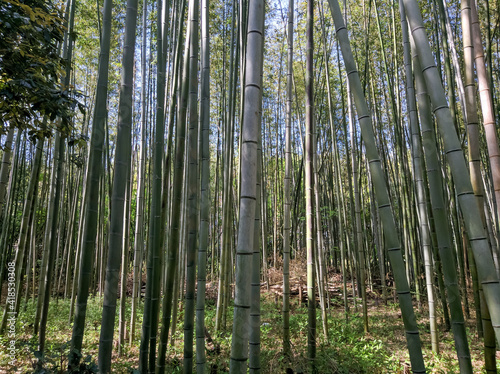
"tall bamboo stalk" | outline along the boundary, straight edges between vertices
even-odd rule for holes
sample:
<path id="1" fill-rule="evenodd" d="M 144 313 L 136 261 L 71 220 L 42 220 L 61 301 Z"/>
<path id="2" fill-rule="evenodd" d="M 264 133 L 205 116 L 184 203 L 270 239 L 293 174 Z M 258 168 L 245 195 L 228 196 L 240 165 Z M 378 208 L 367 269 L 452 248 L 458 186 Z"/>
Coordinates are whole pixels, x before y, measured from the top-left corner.
<path id="1" fill-rule="evenodd" d="M 71 343 L 71 351 L 69 361 L 70 368 L 77 367 L 82 346 L 88 297 L 92 276 L 94 252 L 96 241 L 99 206 L 99 182 L 102 171 L 102 158 L 105 133 L 105 124 L 107 116 L 106 103 L 107 105 L 108 70 L 111 35 L 111 21 L 113 0 L 105 0 L 103 11 L 101 43 L 99 59 L 99 68 L 97 82 L 93 124 L 92 128 L 90 156 L 89 162 L 85 202 L 85 219 L 82 237 L 82 246 L 79 260 L 78 289 L 76 303 L 76 308 Z"/>
<path id="2" fill-rule="evenodd" d="M 200 146 L 201 176 L 200 219 L 198 261 L 198 282 L 196 300 L 196 361 L 198 373 L 204 373 L 206 365 L 205 346 L 205 323 L 204 325 L 205 311 L 206 275 L 207 259 L 207 252 L 209 244 L 210 186 L 210 151 L 209 147 L 210 123 L 210 49 L 209 26 L 209 0 L 201 0 L 201 86 L 200 119 L 201 133 Z M 215 252 L 212 251 L 212 258 Z"/>
<path id="3" fill-rule="evenodd" d="M 44 138 L 36 140 L 36 150 L 33 159 L 29 182 L 22 212 L 21 224 L 14 261 L 15 273 L 15 282 L 14 291 L 10 290 L 9 295 L 9 299 L 5 306 L 0 327 L 0 332 L 4 331 L 7 324 L 7 319 L 17 315 L 19 311 L 21 298 L 22 285 L 22 281 L 24 273 L 25 260 L 29 245 L 29 230 L 35 204 L 37 198 L 36 189 L 38 182 L 43 151 Z"/>
<path id="4" fill-rule="evenodd" d="M 134 249 L 133 274 L 133 282 L 131 314 L 130 329 L 130 344 L 132 344 L 135 334 L 136 319 L 138 299 L 140 290 L 142 267 L 142 259 L 144 248 L 144 228 L 145 186 L 146 156 L 147 152 L 146 145 L 146 140 L 147 108 L 146 103 L 147 99 L 146 84 L 146 76 L 147 72 L 146 68 L 147 20 L 148 9 L 147 8 L 147 0 L 143 0 L 142 30 L 141 65 L 141 118 L 140 139 L 139 162 L 137 178 L 136 213 Z"/>
<path id="5" fill-rule="evenodd" d="M 464 156 L 447 103 L 444 89 L 437 70 L 426 33 L 418 4 L 415 0 L 403 0 L 406 12 L 412 33 L 424 77 L 429 90 L 429 94 L 442 138 L 444 147 L 455 185 L 459 203 L 478 270 L 479 281 L 482 283 L 487 304 L 489 309 L 497 340 L 500 341 L 500 284 L 498 279 L 486 233 L 480 218 L 481 214 L 468 177 L 468 172 Z"/>
<path id="6" fill-rule="evenodd" d="M 51 194 L 51 198 L 49 204 L 53 204 L 53 215 L 50 230 L 51 230 L 49 247 L 47 248 L 48 254 L 48 259 L 44 282 L 43 295 L 43 306 L 40 317 L 39 338 L 38 350 L 43 354 L 45 345 L 46 328 L 47 324 L 50 298 L 52 283 L 52 276 L 54 272 L 56 253 L 57 238 L 59 229 L 59 224 L 58 219 L 62 192 L 65 146 L 65 139 L 62 135 L 57 134 L 55 139 L 54 158 L 52 177 Z M 43 360 L 39 360 L 37 365 L 41 365 Z"/>
<path id="7" fill-rule="evenodd" d="M 491 93 L 490 82 L 486 68 L 483 46 L 476 4 L 476 0 L 470 0 L 471 14 L 470 18 L 472 31 L 472 37 L 474 52 L 474 60 L 477 74 L 479 95 L 481 104 L 481 108 L 483 119 L 483 123 L 491 169 L 493 185 L 495 193 L 495 198 L 497 206 L 498 221 L 500 221 L 500 209 L 498 209 L 500 202 L 500 151 L 496 129 L 496 125 L 494 109 L 494 105 Z M 495 263 L 497 269 L 497 273 L 500 277 L 500 265 L 498 259 L 498 254 L 492 256 L 497 260 Z M 488 66 L 491 67 L 491 59 Z"/>
<path id="8" fill-rule="evenodd" d="M 236 282 L 230 368 L 231 374 L 246 373 L 247 367 L 249 333 L 250 325 L 251 279 L 253 262 L 254 242 L 255 215 L 257 192 L 257 152 L 261 117 L 264 27 L 264 2 L 260 0 L 249 1 L 248 12 L 248 24 L 246 44 L 245 83 L 243 122 L 241 137 L 241 185 L 239 207 L 238 240 L 236 251 Z"/>
<path id="9" fill-rule="evenodd" d="M 109 245 L 106 269 L 106 274 L 99 348 L 99 370 L 102 374 L 111 372 L 111 359 L 113 347 L 113 339 L 116 313 L 119 275 L 124 244 L 124 222 L 125 208 L 127 179 L 130 173 L 132 140 L 131 135 L 132 119 L 133 86 L 135 42 L 138 0 L 128 0 L 125 24 L 125 36 L 122 63 L 122 71 L 117 132 L 117 142 L 114 163 L 113 188 L 112 194 L 110 219 Z M 126 272 L 125 268 L 121 271 Z"/>
<path id="10" fill-rule="evenodd" d="M 198 219 L 198 202 L 199 198 L 198 185 L 198 98 L 198 76 L 199 40 L 198 36 L 199 28 L 199 0 L 191 0 L 189 4 L 189 12 L 190 34 L 189 41 L 190 45 L 189 50 L 189 113 L 187 163 L 188 161 L 187 170 L 187 233 L 188 237 L 186 251 L 186 287 L 184 321 L 184 373 L 192 373 L 193 363 L 193 347 L 194 325 L 195 297 L 196 268 L 195 264 L 197 251 L 197 244 L 199 224 Z"/>
<path id="11" fill-rule="evenodd" d="M 306 218 L 306 241 L 307 263 L 307 287 L 308 315 L 307 356 L 310 373 L 315 373 L 316 361 L 316 306 L 315 277 L 315 242 L 316 238 L 314 208 L 315 210 L 314 181 L 315 131 L 314 114 L 314 68 L 313 53 L 314 45 L 313 32 L 314 0 L 307 0 L 306 30 L 306 86 L 305 90 L 306 94 L 305 127 L 305 174 L 304 178 L 305 184 Z"/>
<path id="12" fill-rule="evenodd" d="M 291 146 L 292 116 L 293 96 L 292 92 L 293 80 L 293 41 L 294 37 L 293 33 L 294 17 L 294 0 L 288 0 L 288 7 L 287 46 L 287 81 L 286 114 L 285 145 L 285 164 L 284 187 L 284 215 L 283 222 L 284 226 L 283 237 L 283 305 L 282 309 L 283 317 L 283 350 L 285 359 L 291 359 L 290 334 L 290 285 L 289 280 L 290 276 L 289 269 L 290 256 L 291 216 L 290 212 L 291 198 L 291 175 L 292 171 Z"/>
<path id="13" fill-rule="evenodd" d="M 471 358 L 468 345 L 463 312 L 458 284 L 457 267 L 452 244 L 452 235 L 449 225 L 449 220 L 443 194 L 444 185 L 441 170 L 432 120 L 430 103 L 425 82 L 422 75 L 417 54 L 414 54 L 413 59 L 416 87 L 419 107 L 422 142 L 427 171 L 431 204 L 436 233 L 436 237 L 443 270 L 444 279 L 447 292 L 447 299 L 450 307 L 451 327 L 453 332 L 460 369 L 462 373 L 472 373 Z M 406 25 L 406 17 L 402 17 L 402 24 Z"/>
<path id="14" fill-rule="evenodd" d="M 363 92 L 351 49 L 350 44 L 338 2 L 334 0 L 329 0 L 330 9 L 333 17 L 346 68 L 347 74 L 352 88 L 365 147 L 365 154 L 368 160 L 373 184 L 381 221 L 383 225 L 388 255 L 393 270 L 400 307 L 402 312 L 410 358 L 412 365 L 413 373 L 425 373 L 425 367 L 422 354 L 420 338 L 412 305 L 412 301 L 409 286 L 404 270 L 404 264 L 397 230 L 395 224 L 383 171 L 377 147 L 376 147 L 371 118 Z"/>
<path id="15" fill-rule="evenodd" d="M 147 277 L 144 310 L 139 359 L 139 369 L 143 374 L 154 372 L 156 360 L 156 347 L 161 281 L 161 257 L 162 229 L 165 223 L 161 221 L 162 179 L 165 125 L 164 120 L 165 76 L 165 64 L 163 52 L 163 39 L 165 35 L 162 28 L 162 9 L 166 6 L 166 2 L 157 1 L 157 42 L 157 97 L 154 140 L 152 163 L 151 207 L 150 211 L 147 268 Z"/>
<path id="16" fill-rule="evenodd" d="M 172 197 L 171 220 L 172 224 L 170 230 L 169 240 L 167 244 L 167 257 L 164 293 L 162 305 L 162 325 L 157 364 L 157 370 L 160 374 L 164 372 L 165 366 L 168 332 L 169 333 L 172 314 L 172 304 L 177 301 L 177 297 L 173 298 L 174 290 L 174 280 L 178 271 L 177 269 L 179 254 L 179 244 L 181 241 L 181 228 L 180 224 L 181 218 L 182 198 L 184 185 L 186 122 L 186 118 L 189 88 L 189 40 L 190 34 L 189 30 L 190 24 L 188 21 L 188 29 L 183 58 L 181 93 L 179 97 L 178 115 L 175 135 L 176 143 L 174 159 L 174 168 Z M 185 9 L 185 2 L 182 2 L 180 9 L 180 21 L 179 26 L 183 24 Z M 180 53 L 180 44 L 177 52 Z"/>

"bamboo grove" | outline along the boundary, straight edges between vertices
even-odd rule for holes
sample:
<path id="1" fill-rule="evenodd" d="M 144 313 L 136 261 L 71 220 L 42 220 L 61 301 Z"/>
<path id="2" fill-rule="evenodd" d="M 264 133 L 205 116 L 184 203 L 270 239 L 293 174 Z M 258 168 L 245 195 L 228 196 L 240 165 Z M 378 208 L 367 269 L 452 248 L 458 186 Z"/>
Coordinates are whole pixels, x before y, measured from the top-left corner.
<path id="1" fill-rule="evenodd" d="M 224 331 L 232 338 L 226 365 L 231 373 L 264 373 L 261 351 L 261 295 L 271 289 L 270 274 L 280 272 L 278 310 L 281 314 L 280 359 L 291 367 L 299 349 L 291 344 L 291 316 L 300 312 L 292 308 L 291 264 L 301 264 L 304 297 L 307 304 L 307 330 L 303 343 L 308 373 L 317 372 L 318 339 L 328 342 L 330 310 L 339 303 L 348 325 L 353 311 L 360 308 L 365 334 L 370 333 L 370 303 L 398 302 L 413 373 L 427 373 L 424 336 L 430 335 L 430 349 L 439 356 L 441 329 L 451 330 L 460 373 L 474 373 L 466 321 L 475 321 L 473 334 L 480 336 L 485 373 L 497 373 L 497 351 L 500 341 L 500 153 L 497 124 L 500 119 L 500 3 L 492 1 L 382 0 L 280 0 L 74 1 L 2 0 L 0 4 L 0 146 L 0 285 L 3 310 L 0 335 L 21 329 L 12 317 L 33 303 L 32 329 L 37 341 L 35 366 L 44 367 L 50 305 L 64 299 L 70 303 L 70 313 L 64 317 L 72 328 L 66 371 L 79 373 L 85 351 L 89 300 L 96 296 L 101 302 L 98 372 L 115 372 L 113 359 L 129 347 L 137 347 L 138 359 L 131 367 L 142 373 L 169 373 L 166 360 L 179 324 L 183 324 L 183 372 L 206 373 L 216 370 L 208 364 L 206 344 Z M 208 304 L 215 308 L 214 332 L 205 326 Z M 333 276 L 341 277 L 338 301 L 330 290 Z M 416 313 L 427 313 L 428 326 L 419 329 Z"/>

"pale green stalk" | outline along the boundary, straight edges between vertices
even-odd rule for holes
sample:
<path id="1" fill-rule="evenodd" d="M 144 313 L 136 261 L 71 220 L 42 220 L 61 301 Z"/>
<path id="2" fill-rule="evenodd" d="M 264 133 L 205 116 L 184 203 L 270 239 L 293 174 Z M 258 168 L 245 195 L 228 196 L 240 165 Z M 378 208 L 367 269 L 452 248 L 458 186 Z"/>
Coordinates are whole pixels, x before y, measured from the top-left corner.
<path id="1" fill-rule="evenodd" d="M 174 173 L 173 177 L 172 206 L 170 236 L 167 245 L 167 251 L 168 255 L 166 265 L 167 269 L 162 306 L 162 325 L 156 372 L 162 374 L 165 369 L 167 342 L 168 335 L 170 328 L 172 309 L 173 302 L 177 302 L 177 297 L 173 298 L 174 292 L 174 280 L 178 271 L 177 267 L 179 260 L 179 248 L 182 248 L 181 241 L 181 218 L 182 198 L 184 186 L 184 169 L 186 126 L 186 117 L 189 89 L 188 85 L 189 81 L 189 51 L 190 23 L 188 22 L 188 29 L 183 58 L 183 71 L 180 100 L 180 104 L 176 126 L 176 143 L 174 159 Z M 180 9 L 182 22 L 184 18 L 185 9 L 184 2 Z M 180 22 L 180 26 L 184 23 Z"/>
<path id="2" fill-rule="evenodd" d="M 210 187 L 210 146 L 209 142 L 210 128 L 210 57 L 209 22 L 209 0 L 202 0 L 201 5 L 201 90 L 200 115 L 201 137 L 200 141 L 201 181 L 200 218 L 198 262 L 198 280 L 196 306 L 196 357 L 197 373 L 205 373 L 206 364 L 205 345 L 205 326 L 204 322 L 205 316 L 206 269 L 207 257 L 207 251 L 209 243 Z M 212 257 L 214 253 L 212 250 Z"/>
<path id="3" fill-rule="evenodd" d="M 498 207 L 500 203 L 500 151 L 496 129 L 496 124 L 494 106 L 491 93 L 490 82 L 486 68 L 480 26 L 476 6 L 476 0 L 470 0 L 471 4 L 471 18 L 472 38 L 474 50 L 474 58 L 478 81 L 478 88 L 481 105 L 481 109 L 483 118 L 483 123 L 488 150 L 489 159 L 491 167 L 491 172 L 493 176 L 492 180 L 495 193 L 495 199 Z M 497 274 L 500 274 L 500 264 L 498 259 L 499 253 L 493 253 L 494 258 L 497 271 Z M 497 208 L 498 219 L 496 220 L 500 221 L 500 209 Z"/>
<path id="4" fill-rule="evenodd" d="M 162 199 L 162 181 L 165 125 L 164 120 L 165 74 L 165 63 L 163 59 L 163 40 L 164 34 L 162 30 L 162 10 L 166 3 L 159 0 L 157 4 L 157 13 L 156 26 L 157 38 L 156 42 L 157 52 L 157 86 L 156 121 L 154 131 L 154 140 L 152 155 L 151 177 L 152 177 L 148 248 L 147 269 L 147 276 L 142 330 L 139 357 L 139 370 L 142 374 L 151 373 L 155 371 L 159 305 L 160 301 L 162 244 L 162 228 L 165 223 L 161 221 Z"/>
<path id="5" fill-rule="evenodd" d="M 316 203 L 314 193 L 314 173 L 315 141 L 314 100 L 314 55 L 313 57 L 314 43 L 313 21 L 314 13 L 314 0 L 307 0 L 306 33 L 306 67 L 305 90 L 306 97 L 305 120 L 305 145 L 304 149 L 305 155 L 304 167 L 305 172 L 304 177 L 306 216 L 306 242 L 307 264 L 307 296 L 308 312 L 307 357 L 309 370 L 312 374 L 316 372 L 316 312 L 315 269 L 316 243 L 315 218 L 314 213 Z"/>
<path id="6" fill-rule="evenodd" d="M 110 373 L 113 344 L 113 339 L 116 313 L 119 275 L 124 242 L 124 222 L 127 180 L 131 167 L 131 158 L 132 140 L 131 135 L 132 119 L 135 38 L 137 18 L 137 8 L 138 0 L 128 0 L 125 24 L 125 36 L 122 63 L 122 72 L 119 103 L 116 148 L 114 162 L 113 187 L 111 201 L 109 236 L 109 243 L 104 290 L 104 295 L 99 347 L 98 365 L 100 373 Z"/>
<path id="7" fill-rule="evenodd" d="M 371 118 L 363 92 L 351 49 L 350 44 L 338 2 L 337 0 L 328 0 L 334 21 L 338 38 L 341 48 L 348 77 L 354 97 L 363 140 L 365 147 L 365 154 L 369 163 L 371 176 L 381 221 L 384 229 L 387 252 L 392 267 L 406 334 L 412 369 L 414 373 L 425 373 L 425 367 L 422 354 L 420 338 L 412 305 L 412 300 L 407 278 L 404 271 L 405 267 L 401 251 L 398 232 L 396 228 L 389 198 L 386 181 L 382 168 L 381 162 L 375 140 Z"/>
<path id="8" fill-rule="evenodd" d="M 136 321 L 138 299 L 140 290 L 140 276 L 142 272 L 142 257 L 144 249 L 144 204 L 146 156 L 146 126 L 147 120 L 146 109 L 146 77 L 147 73 L 146 68 L 147 18 L 147 1 L 143 0 L 143 5 L 142 30 L 143 34 L 141 52 L 141 119 L 139 161 L 137 180 L 135 236 L 134 243 L 133 281 L 131 316 L 129 335 L 131 345 L 134 340 Z"/>
<path id="9" fill-rule="evenodd" d="M 291 174 L 292 170 L 291 149 L 292 113 L 293 97 L 292 93 L 293 79 L 293 35 L 294 13 L 294 0 L 289 0 L 288 5 L 287 52 L 287 87 L 286 110 L 285 149 L 285 164 L 284 187 L 284 219 L 283 223 L 284 227 L 283 236 L 283 305 L 282 309 L 283 317 L 283 348 L 285 359 L 291 359 L 290 334 L 290 285 L 289 281 L 290 244 L 291 216 L 290 212 L 291 204 Z"/>
<path id="10" fill-rule="evenodd" d="M 261 116 L 264 27 L 264 2 L 260 0 L 253 0 L 249 2 L 245 72 L 243 126 L 241 137 L 241 184 L 239 208 L 238 241 L 236 251 L 236 280 L 232 341 L 231 345 L 230 374 L 246 373 L 247 367 L 249 334 L 250 324 L 251 280 L 253 262 L 254 242 L 255 215 L 257 192 L 257 165 L 258 160 L 257 147 L 259 137 Z"/>
<path id="11" fill-rule="evenodd" d="M 497 342 L 500 342 L 500 284 L 498 279 L 486 233 L 482 223 L 480 211 L 469 180 L 467 167 L 459 139 L 453 124 L 453 120 L 447 104 L 445 92 L 436 67 L 418 5 L 415 0 L 403 0 L 424 77 L 429 90 L 429 94 L 442 138 L 444 147 L 455 184 L 456 192 L 478 270 L 478 277 L 483 286 L 484 293 L 495 331 Z"/>
<path id="12" fill-rule="evenodd" d="M 188 137 L 187 141 L 188 145 L 187 160 L 187 214 L 186 221 L 187 227 L 186 268 L 186 286 L 184 320 L 184 373 L 192 373 L 193 365 L 193 347 L 194 325 L 196 273 L 196 252 L 199 225 L 198 218 L 198 202 L 199 198 L 198 185 L 198 127 L 199 123 L 198 118 L 198 68 L 199 48 L 198 44 L 199 20 L 199 0 L 190 0 L 189 5 L 189 12 L 190 34 L 189 41 L 190 45 L 189 50 L 189 114 Z"/>
<path id="13" fill-rule="evenodd" d="M 422 148 L 417 113 L 415 92 L 413 84 L 413 77 L 411 65 L 411 56 L 409 38 L 404 7 L 400 6 L 403 39 L 404 55 L 404 60 L 406 75 L 406 91 L 408 110 L 408 117 L 411 134 L 411 148 L 413 163 L 413 175 L 416 191 L 416 198 L 418 206 L 418 212 L 420 237 L 424 260 L 426 286 L 427 290 L 429 314 L 429 320 L 431 340 L 431 347 L 434 352 L 439 353 L 439 338 L 437 329 L 436 310 L 434 298 L 433 281 L 433 271 L 431 253 L 431 248 L 432 244 L 431 240 L 428 215 L 427 200 L 423 171 Z"/>
<path id="14" fill-rule="evenodd" d="M 108 70 L 111 36 L 111 21 L 113 0 L 105 0 L 103 10 L 101 45 L 100 52 L 93 124 L 92 128 L 90 157 L 89 162 L 85 202 L 85 219 L 82 238 L 82 245 L 79 263 L 78 288 L 76 302 L 76 308 L 71 343 L 69 363 L 70 368 L 76 368 L 79 362 L 79 354 L 82 348 L 88 296 L 93 273 L 93 261 L 96 242 L 99 207 L 99 183 L 102 172 L 102 158 L 105 135 L 105 124 L 107 116 L 107 104 Z"/>

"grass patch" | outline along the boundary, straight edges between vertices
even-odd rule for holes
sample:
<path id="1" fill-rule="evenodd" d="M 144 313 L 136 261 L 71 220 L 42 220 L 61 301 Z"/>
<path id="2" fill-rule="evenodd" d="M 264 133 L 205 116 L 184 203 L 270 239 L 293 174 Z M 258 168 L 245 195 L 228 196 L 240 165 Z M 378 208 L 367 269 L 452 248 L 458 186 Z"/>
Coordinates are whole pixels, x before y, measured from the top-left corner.
<path id="1" fill-rule="evenodd" d="M 364 333 L 361 315 L 354 311 L 346 319 L 342 306 L 329 310 L 328 340 L 324 336 L 319 308 L 317 314 L 317 356 L 316 363 L 319 373 L 342 373 L 409 373 L 409 358 L 404 337 L 403 324 L 397 304 L 370 306 L 369 311 L 370 333 Z M 284 360 L 282 349 L 282 325 L 281 300 L 272 294 L 263 293 L 261 300 L 261 365 L 263 374 L 286 373 L 289 368 L 295 373 L 307 373 L 307 308 L 305 304 L 299 305 L 297 300 L 291 300 L 290 325 L 292 356 L 289 362 Z M 45 360 L 50 373 L 62 373 L 66 367 L 72 328 L 69 318 L 70 300 L 51 301 L 48 321 Z M 204 323 L 220 350 L 207 350 L 207 370 L 211 373 L 229 372 L 229 363 L 233 309 L 231 305 L 228 310 L 225 330 L 215 333 L 215 301 L 208 299 Z M 452 333 L 440 330 L 441 353 L 437 355 L 431 352 L 425 311 L 417 314 L 422 340 L 425 362 L 430 373 L 459 373 Z M 32 335 L 36 304 L 29 302 L 19 315 L 17 322 L 16 347 L 19 373 L 33 373 L 36 360 L 37 338 Z M 89 298 L 82 356 L 89 366 L 97 360 L 102 304 L 101 297 Z M 129 373 L 138 368 L 138 363 L 142 316 L 142 303 L 139 303 L 137 329 L 132 345 L 126 344 L 122 349 L 122 354 L 118 356 L 116 343 L 113 355 L 113 373 Z M 183 309 L 178 311 L 178 320 L 172 346 L 168 348 L 166 373 L 182 373 L 183 343 Z M 482 344 L 474 335 L 472 325 L 468 325 L 471 351 L 475 373 L 482 373 Z M 9 357 L 6 348 L 0 350 L 0 368 L 8 367 Z M 1 336 L 0 341 L 3 347 L 7 347 L 9 340 L 6 336 Z M 130 306 L 128 302 L 127 307 L 127 322 L 130 318 Z M 118 338 L 118 319 L 117 315 L 115 338 Z"/>

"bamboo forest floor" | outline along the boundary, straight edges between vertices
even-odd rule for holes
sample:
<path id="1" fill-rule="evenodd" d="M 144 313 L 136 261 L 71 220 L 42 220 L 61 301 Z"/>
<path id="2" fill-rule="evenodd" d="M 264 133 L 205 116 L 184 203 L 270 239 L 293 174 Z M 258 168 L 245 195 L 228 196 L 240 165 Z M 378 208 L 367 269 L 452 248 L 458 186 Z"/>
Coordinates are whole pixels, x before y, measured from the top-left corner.
<path id="1" fill-rule="evenodd" d="M 323 333 L 320 309 L 317 310 L 317 364 L 319 373 L 410 373 L 409 360 L 404 335 L 403 324 L 398 305 L 391 300 L 385 306 L 374 293 L 369 293 L 369 314 L 370 332 L 364 335 L 359 300 L 357 313 L 350 297 L 350 310 L 347 322 L 343 306 L 341 276 L 331 273 L 329 287 L 331 302 L 328 312 L 329 338 L 327 342 Z M 305 288 L 305 273 L 301 273 L 306 266 L 295 259 L 291 266 L 291 303 L 290 328 L 293 358 L 290 363 L 284 362 L 282 353 L 281 276 L 279 271 L 270 269 L 270 287 L 263 285 L 261 295 L 261 361 L 262 373 L 288 373 L 307 373 L 307 304 L 299 300 L 299 283 Z M 47 373 L 64 373 L 57 368 L 65 368 L 72 325 L 68 322 L 70 300 L 51 300 L 46 345 Z M 229 353 L 231 341 L 232 307 L 228 309 L 226 330 L 217 336 L 214 332 L 216 301 L 216 283 L 208 283 L 207 294 L 206 326 L 215 344 L 207 343 L 207 359 L 210 373 L 228 372 Z M 422 340 L 425 362 L 430 373 L 459 373 L 452 334 L 444 329 L 440 314 L 440 354 L 436 355 L 431 350 L 427 313 L 425 308 L 416 312 Z M 18 320 L 16 342 L 19 373 L 33 372 L 37 337 L 33 337 L 33 323 L 36 305 L 30 300 L 21 310 Z M 96 297 L 89 300 L 82 354 L 89 362 L 97 359 L 102 307 L 102 298 Z M 142 310 L 139 310 L 136 336 L 132 345 L 127 344 L 123 347 L 121 356 L 117 354 L 117 344 L 113 355 L 113 373 L 128 373 L 138 365 Z M 181 373 L 183 352 L 183 311 L 179 310 L 177 327 L 174 336 L 174 346 L 168 350 L 167 373 Z M 475 321 L 473 317 L 466 322 L 475 373 L 483 373 L 482 345 L 475 332 Z M 6 368 L 9 357 L 5 348 L 0 353 L 0 373 L 4 373 L 1 368 Z M 0 336 L 1 347 L 7 347 L 9 339 L 5 336 Z M 127 320 L 130 315 L 130 300 L 127 300 Z M 500 361 L 500 355 L 497 351 L 497 366 Z M 349 283 L 349 295 L 352 290 Z"/>

